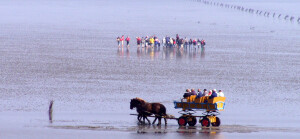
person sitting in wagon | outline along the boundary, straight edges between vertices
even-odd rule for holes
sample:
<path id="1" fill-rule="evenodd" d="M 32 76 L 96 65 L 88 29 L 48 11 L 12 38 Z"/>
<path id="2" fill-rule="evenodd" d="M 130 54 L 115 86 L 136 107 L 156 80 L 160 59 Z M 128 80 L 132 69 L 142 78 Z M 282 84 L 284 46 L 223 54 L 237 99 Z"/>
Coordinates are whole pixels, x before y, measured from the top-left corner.
<path id="1" fill-rule="evenodd" d="M 202 94 L 201 89 L 198 89 L 198 93 L 196 97 L 197 98 L 199 98 L 203 96 L 203 92 Z"/>
<path id="2" fill-rule="evenodd" d="M 220 91 L 219 89 L 218 93 L 218 97 L 224 97 L 224 94 L 221 89 Z"/>
<path id="3" fill-rule="evenodd" d="M 186 89 L 186 93 L 184 93 L 183 97 L 186 98 L 190 96 L 191 95 L 190 92 L 191 92 L 190 89 Z"/>
<path id="4" fill-rule="evenodd" d="M 197 92 L 196 94 L 195 89 L 191 89 L 190 95 L 197 95 Z"/>
<path id="5" fill-rule="evenodd" d="M 212 93 L 209 97 L 209 99 L 211 99 L 215 97 L 218 97 L 218 95 L 215 89 L 211 91 L 213 92 Z"/>
<path id="6" fill-rule="evenodd" d="M 203 91 L 203 95 L 201 96 L 209 96 L 207 90 L 208 89 L 204 89 Z"/>
<path id="7" fill-rule="evenodd" d="M 209 90 L 208 95 L 209 96 L 211 96 L 212 92 L 212 90 Z"/>

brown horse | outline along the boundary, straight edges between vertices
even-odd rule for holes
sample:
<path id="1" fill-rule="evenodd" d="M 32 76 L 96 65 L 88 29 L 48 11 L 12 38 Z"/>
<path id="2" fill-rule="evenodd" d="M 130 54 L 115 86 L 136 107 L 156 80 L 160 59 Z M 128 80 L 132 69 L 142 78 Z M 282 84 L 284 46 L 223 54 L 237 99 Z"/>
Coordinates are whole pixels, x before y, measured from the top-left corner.
<path id="1" fill-rule="evenodd" d="M 142 103 L 140 102 L 144 102 L 144 100 L 140 98 L 134 98 L 136 99 L 132 99 L 130 103 L 130 109 L 136 108 L 136 110 L 138 114 L 137 118 L 140 123 L 144 123 L 145 123 L 145 118 L 148 122 L 148 124 L 150 124 L 150 120 L 146 117 L 152 115 L 151 113 L 147 112 L 144 111 L 141 105 Z M 141 118 L 143 118 L 143 122 L 141 120 Z"/>
<path id="2" fill-rule="evenodd" d="M 138 98 L 132 98 L 130 104 L 130 109 L 136 108 L 136 109 L 138 113 L 138 119 L 141 123 L 140 118 L 143 117 L 145 121 L 145 119 L 147 119 L 149 124 L 150 124 L 150 120 L 146 117 L 153 114 L 155 115 L 155 119 L 152 124 L 154 124 L 157 118 L 159 121 L 158 125 L 161 125 L 161 120 L 162 116 L 167 116 L 166 111 L 166 110 L 165 106 L 159 103 L 148 103 L 142 99 Z M 167 122 L 166 118 L 164 118 L 165 122 L 166 125 L 167 123 Z"/>

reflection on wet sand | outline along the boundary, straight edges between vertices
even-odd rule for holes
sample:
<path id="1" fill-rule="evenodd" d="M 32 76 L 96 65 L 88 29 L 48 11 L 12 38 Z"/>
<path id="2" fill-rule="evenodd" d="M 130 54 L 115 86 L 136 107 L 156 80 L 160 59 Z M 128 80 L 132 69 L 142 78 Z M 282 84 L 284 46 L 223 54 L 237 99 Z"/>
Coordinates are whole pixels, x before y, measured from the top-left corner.
<path id="1" fill-rule="evenodd" d="M 136 53 L 138 58 L 147 57 L 151 59 L 162 59 L 167 60 L 174 59 L 178 60 L 185 59 L 189 59 L 194 60 L 200 57 L 201 59 L 205 58 L 205 47 L 201 48 L 193 47 L 194 46 L 190 47 L 183 48 L 173 47 L 139 47 L 136 49 Z M 117 51 L 117 53 L 119 57 L 124 58 L 124 51 L 126 51 L 126 57 L 128 58 L 130 55 L 129 49 L 124 50 L 123 48 L 119 48 Z"/>
<path id="2" fill-rule="evenodd" d="M 188 135 L 189 136 L 197 135 L 198 136 L 200 134 L 209 137 L 219 138 L 223 138 L 221 134 L 218 134 L 221 132 L 220 128 L 201 128 L 185 126 L 180 126 L 182 127 L 178 127 L 178 130 L 177 128 L 176 132 L 185 137 Z M 169 132 L 174 132 L 174 126 L 172 126 L 168 128 L 168 126 L 164 126 L 148 125 L 140 125 L 139 127 L 138 125 L 137 133 L 139 134 L 150 133 L 148 132 L 155 133 L 160 133 L 165 134 Z"/>
<path id="3" fill-rule="evenodd" d="M 179 134 L 183 136 L 183 137 L 190 136 L 190 137 L 193 136 L 198 136 L 200 135 L 204 137 L 211 137 L 219 139 L 225 138 L 220 133 L 220 128 L 200 128 L 200 129 L 196 127 L 179 127 L 177 131 L 177 133 L 181 133 Z"/>
<path id="4" fill-rule="evenodd" d="M 168 133 L 167 128 L 168 130 L 167 126 L 163 126 L 149 125 L 139 125 L 137 131 L 137 133 L 141 134 L 146 133 L 148 133 L 150 131 L 154 133 Z"/>
<path id="5" fill-rule="evenodd" d="M 124 48 L 118 48 L 117 53 L 119 57 L 124 57 Z M 127 49 L 125 50 L 126 54 L 125 52 L 127 58 L 129 58 L 130 54 L 129 49 Z"/>
<path id="6" fill-rule="evenodd" d="M 175 135 L 179 137 L 179 138 L 186 137 L 197 137 L 201 136 L 202 137 L 217 138 L 219 139 L 226 138 L 227 134 L 223 134 L 226 133 L 245 133 L 264 132 L 268 132 L 272 133 L 276 132 L 281 133 L 299 133 L 300 129 L 298 128 L 289 128 L 261 127 L 253 126 L 231 125 L 225 125 L 218 127 L 208 127 L 192 126 L 194 127 L 184 126 L 180 127 L 177 125 L 158 126 L 154 125 L 145 125 L 129 126 L 121 125 L 123 126 L 118 125 L 114 125 L 107 123 L 102 123 L 102 122 L 95 124 L 90 124 L 86 125 L 78 124 L 79 125 L 70 124 L 66 125 L 66 122 L 61 122 L 57 124 L 58 125 L 52 124 L 48 128 L 61 129 L 83 130 L 104 131 L 108 131 L 129 132 L 133 132 L 139 134 L 149 134 L 147 135 L 158 134 L 169 135 L 174 133 L 178 133 Z M 75 122 L 70 122 L 73 123 Z"/>

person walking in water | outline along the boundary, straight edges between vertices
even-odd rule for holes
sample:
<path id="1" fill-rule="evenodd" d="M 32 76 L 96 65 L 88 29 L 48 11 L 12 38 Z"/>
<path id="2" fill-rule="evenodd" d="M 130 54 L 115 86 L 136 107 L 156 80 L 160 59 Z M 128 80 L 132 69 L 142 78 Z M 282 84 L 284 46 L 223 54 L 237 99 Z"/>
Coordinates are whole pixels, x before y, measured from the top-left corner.
<path id="1" fill-rule="evenodd" d="M 193 48 L 196 48 L 197 42 L 197 40 L 195 38 L 193 41 Z"/>
<path id="2" fill-rule="evenodd" d="M 189 43 L 187 37 L 185 37 L 184 42 L 184 48 L 187 49 L 188 43 Z"/>
<path id="3" fill-rule="evenodd" d="M 203 49 L 205 45 L 206 45 L 205 40 L 202 39 L 201 42 L 201 48 Z"/>
<path id="4" fill-rule="evenodd" d="M 129 48 L 129 45 L 130 39 L 128 35 L 126 39 L 127 44 L 127 48 Z"/>
<path id="5" fill-rule="evenodd" d="M 173 37 L 173 47 L 175 47 L 177 43 L 175 39 Z"/>
<path id="6" fill-rule="evenodd" d="M 120 41 L 123 49 L 124 41 L 124 35 L 122 35 L 122 38 L 121 36 Z"/>
<path id="7" fill-rule="evenodd" d="M 151 49 L 153 47 L 154 43 L 154 38 L 152 37 L 150 37 L 149 42 Z"/>
<path id="8" fill-rule="evenodd" d="M 191 38 L 189 41 L 189 50 L 191 45 L 192 45 L 193 41 Z"/>
<path id="9" fill-rule="evenodd" d="M 173 40 L 174 39 L 170 38 L 170 47 L 173 47 Z"/>
<path id="10" fill-rule="evenodd" d="M 143 49 L 144 46 L 145 48 L 145 40 L 143 36 L 142 38 L 141 41 L 142 39 L 142 44 L 141 44 Z"/>
<path id="11" fill-rule="evenodd" d="M 120 48 L 120 37 L 118 36 L 116 40 L 118 44 L 118 48 Z"/>
<path id="12" fill-rule="evenodd" d="M 141 40 L 142 41 L 140 37 L 136 37 L 137 41 L 137 44 L 138 48 L 139 48 L 141 44 Z"/>
<path id="13" fill-rule="evenodd" d="M 197 45 L 199 49 L 201 43 L 200 39 L 197 39 Z"/>
<path id="14" fill-rule="evenodd" d="M 166 39 L 167 38 L 163 37 L 162 42 L 163 47 L 167 46 L 166 45 Z"/>
<path id="15" fill-rule="evenodd" d="M 167 47 L 171 47 L 171 44 L 170 39 L 171 41 L 170 37 L 166 36 L 166 45 Z"/>
<path id="16" fill-rule="evenodd" d="M 148 47 L 149 41 L 149 37 L 147 35 L 145 38 L 145 47 Z"/>

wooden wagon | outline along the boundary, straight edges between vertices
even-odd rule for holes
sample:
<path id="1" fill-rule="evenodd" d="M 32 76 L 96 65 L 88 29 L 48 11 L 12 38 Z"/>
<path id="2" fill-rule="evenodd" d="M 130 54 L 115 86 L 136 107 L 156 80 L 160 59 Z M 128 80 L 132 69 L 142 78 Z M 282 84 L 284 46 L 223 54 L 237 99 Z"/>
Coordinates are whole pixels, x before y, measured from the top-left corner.
<path id="1" fill-rule="evenodd" d="M 179 125 L 181 126 L 185 126 L 187 125 L 192 126 L 196 125 L 197 121 L 197 117 L 199 118 L 199 122 L 202 126 L 209 127 L 210 125 L 215 126 L 220 126 L 221 122 L 220 118 L 215 115 L 219 115 L 219 111 L 223 111 L 225 106 L 225 97 L 215 97 L 211 99 L 210 100 L 208 96 L 205 96 L 198 98 L 197 99 L 195 95 L 182 99 L 180 100 L 182 101 L 174 101 L 175 109 L 183 109 L 179 113 L 183 114 L 177 120 Z M 195 114 L 197 110 L 202 110 L 204 111 L 201 116 L 196 116 L 192 114 Z"/>

